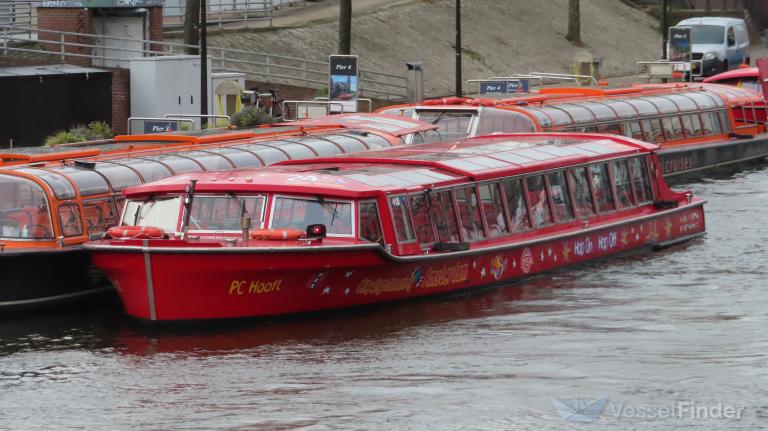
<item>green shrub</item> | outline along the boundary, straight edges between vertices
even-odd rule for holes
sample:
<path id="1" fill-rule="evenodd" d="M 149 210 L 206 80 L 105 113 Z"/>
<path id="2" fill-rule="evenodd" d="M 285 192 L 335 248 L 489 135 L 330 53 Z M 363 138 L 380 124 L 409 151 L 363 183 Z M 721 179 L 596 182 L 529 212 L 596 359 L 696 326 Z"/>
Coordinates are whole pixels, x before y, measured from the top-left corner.
<path id="1" fill-rule="evenodd" d="M 238 127 L 251 127 L 263 124 L 267 124 L 275 122 L 275 120 L 265 109 L 259 109 L 251 105 L 246 106 L 240 111 L 231 116 L 231 123 Z"/>
<path id="2" fill-rule="evenodd" d="M 102 121 L 95 121 L 88 124 L 88 128 L 90 133 L 89 140 L 102 139 L 111 139 L 114 135 L 110 125 L 106 122 Z"/>
<path id="3" fill-rule="evenodd" d="M 82 142 L 86 140 L 82 135 L 77 135 L 67 131 L 60 131 L 56 133 L 47 137 L 45 141 L 45 146 L 53 146 L 61 144 L 71 143 L 76 142 Z"/>
<path id="4" fill-rule="evenodd" d="M 102 121 L 95 121 L 90 123 L 86 126 L 81 124 L 73 126 L 68 130 L 59 131 L 47 137 L 45 141 L 45 146 L 53 146 L 63 144 L 105 139 L 111 139 L 114 135 L 109 124 Z"/>

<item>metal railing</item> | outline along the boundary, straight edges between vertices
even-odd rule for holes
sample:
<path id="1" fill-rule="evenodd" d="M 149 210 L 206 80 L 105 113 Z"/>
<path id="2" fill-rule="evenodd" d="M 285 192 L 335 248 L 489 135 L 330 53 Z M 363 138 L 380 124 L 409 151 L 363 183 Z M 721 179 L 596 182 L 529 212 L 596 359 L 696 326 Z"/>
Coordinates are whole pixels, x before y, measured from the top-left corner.
<path id="1" fill-rule="evenodd" d="M 29 31 L 31 26 L 0 25 L 0 55 L 6 55 L 17 52 L 56 55 L 61 63 L 77 59 L 91 58 L 90 64 L 99 67 L 129 67 L 130 58 L 183 54 L 189 50 L 197 50 L 198 46 L 172 42 L 165 42 L 99 35 L 36 29 L 38 42 L 37 46 L 31 45 L 28 39 L 19 35 L 19 31 Z M 238 49 L 208 46 L 212 69 L 216 72 L 244 72 L 249 80 L 317 88 L 328 87 L 328 62 Z M 359 94 L 363 96 L 389 100 L 403 99 L 406 94 L 406 77 L 368 70 L 360 69 Z"/>
<path id="2" fill-rule="evenodd" d="M 32 39 L 36 33 L 33 29 L 37 23 L 36 2 L 30 1 L 0 1 L 0 25 L 20 25 L 26 27 L 14 31 L 16 35 L 23 36 L 28 39 Z"/>
<path id="3" fill-rule="evenodd" d="M 217 23 L 219 27 L 223 27 L 223 24 L 227 23 L 257 20 L 269 20 L 271 26 L 275 0 L 209 0 L 206 4 L 206 17 L 209 24 Z M 186 0 L 179 0 L 176 5 L 166 1 L 163 11 L 166 18 L 173 17 L 177 17 L 180 19 L 177 26 L 183 26 L 186 18 Z M 174 27 L 168 20 L 164 20 L 164 28 Z"/>

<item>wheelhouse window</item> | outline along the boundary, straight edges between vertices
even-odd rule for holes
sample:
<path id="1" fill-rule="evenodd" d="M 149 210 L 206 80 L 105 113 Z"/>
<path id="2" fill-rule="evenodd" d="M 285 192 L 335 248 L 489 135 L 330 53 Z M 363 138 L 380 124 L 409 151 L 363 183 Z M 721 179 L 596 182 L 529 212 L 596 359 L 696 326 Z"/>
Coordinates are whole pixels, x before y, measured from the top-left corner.
<path id="1" fill-rule="evenodd" d="M 483 112 L 479 119 L 475 136 L 487 135 L 496 132 L 505 132 L 509 133 L 516 132 L 535 132 L 536 128 L 532 120 L 528 117 L 522 114 L 516 112 L 490 108 L 484 108 Z"/>
<path id="2" fill-rule="evenodd" d="M 371 201 L 367 202 L 359 202 L 359 229 L 358 231 L 359 239 L 378 243 L 384 246 L 383 233 L 381 225 L 380 218 L 376 202 Z"/>
<path id="3" fill-rule="evenodd" d="M 588 217 L 595 214 L 593 199 L 589 183 L 589 176 L 587 172 L 587 168 L 582 167 L 580 168 L 573 168 L 568 171 L 573 186 L 573 190 L 576 216 L 580 218 Z"/>
<path id="4" fill-rule="evenodd" d="M 319 200 L 285 197 L 275 197 L 274 208 L 270 225 L 272 229 L 287 228 L 293 228 L 304 230 L 310 225 L 323 223 L 329 236 L 349 236 L 353 235 L 352 208 L 351 203 L 331 200 Z"/>
<path id="5" fill-rule="evenodd" d="M 79 236 L 83 234 L 83 229 L 78 205 L 74 204 L 59 205 L 58 214 L 63 236 L 70 237 Z"/>
<path id="6" fill-rule="evenodd" d="M 426 193 L 420 193 L 418 194 L 409 195 L 409 202 L 412 219 L 415 229 L 416 238 L 420 244 L 430 244 L 436 242 L 435 234 L 433 228 L 429 212 L 429 201 Z"/>
<path id="7" fill-rule="evenodd" d="M 504 191 L 508 210 L 511 222 L 511 227 L 512 231 L 519 231 L 532 228 L 528 214 L 522 182 L 520 179 L 511 179 L 503 181 Z"/>
<path id="8" fill-rule="evenodd" d="M 455 189 L 456 196 L 463 237 L 468 241 L 483 240 L 486 236 L 485 234 L 476 191 L 474 186 Z"/>
<path id="9" fill-rule="evenodd" d="M 390 198 L 390 205 L 397 241 L 402 243 L 405 242 L 410 242 L 415 240 L 412 223 L 408 207 L 408 201 L 406 196 L 396 196 Z"/>
<path id="10" fill-rule="evenodd" d="M 181 209 L 181 197 L 178 196 L 153 199 L 141 200 L 130 200 L 126 201 L 122 219 L 122 225 L 133 226 L 151 226 L 161 228 L 167 232 L 176 232 Z"/>
<path id="11" fill-rule="evenodd" d="M 418 111 L 417 119 L 438 126 L 439 135 L 429 135 L 425 136 L 425 143 L 434 142 L 428 138 L 435 138 L 436 140 L 449 141 L 463 139 L 469 137 L 471 123 L 474 116 L 474 112 L 451 111 Z"/>
<path id="12" fill-rule="evenodd" d="M 508 234 L 509 230 L 499 183 L 486 183 L 479 186 L 480 195 L 485 215 L 486 223 L 489 229 L 488 236 L 492 238 Z"/>
<path id="13" fill-rule="evenodd" d="M 265 196 L 237 196 L 232 194 L 225 196 L 195 196 L 192 205 L 188 229 L 192 231 L 241 231 L 240 219 L 244 216 L 251 218 L 253 228 L 259 228 L 263 227 L 263 217 Z"/>
<path id="14" fill-rule="evenodd" d="M 559 171 L 548 175 L 555 219 L 558 221 L 566 221 L 574 219 L 574 213 L 571 200 L 570 189 L 567 182 L 564 171 Z"/>
<path id="15" fill-rule="evenodd" d="M 531 214 L 535 226 L 542 226 L 550 224 L 553 222 L 549 202 L 546 191 L 546 186 L 543 174 L 526 178 L 526 182 L 531 210 Z"/>
<path id="16" fill-rule="evenodd" d="M 455 207 L 452 195 L 448 189 L 443 191 L 431 192 L 430 195 L 432 216 L 437 232 L 438 238 L 440 242 L 455 242 L 459 240 L 459 228 L 457 220 Z"/>
<path id="17" fill-rule="evenodd" d="M 83 208 L 87 230 L 89 237 L 97 237 L 106 232 L 108 228 L 117 225 L 118 219 L 114 200 L 110 197 L 97 199 L 83 202 Z"/>
<path id="18" fill-rule="evenodd" d="M 653 200 L 653 194 L 644 158 L 642 157 L 634 157 L 629 160 L 629 165 L 631 172 L 634 190 L 637 197 L 638 203 L 648 202 Z"/>
<path id="19" fill-rule="evenodd" d="M 603 163 L 590 166 L 590 174 L 592 178 L 592 182 L 596 197 L 597 205 L 600 212 L 610 211 L 616 209 L 610 183 L 607 164 Z"/>
<path id="20" fill-rule="evenodd" d="M 617 199 L 617 207 L 620 209 L 634 206 L 634 198 L 630 181 L 626 160 L 618 160 L 611 162 L 611 164 L 614 182 L 614 188 Z"/>
<path id="21" fill-rule="evenodd" d="M 52 222 L 46 195 L 41 186 L 34 182 L 20 177 L 0 175 L 0 237 L 7 239 L 34 239 L 41 240 L 53 238 Z"/>

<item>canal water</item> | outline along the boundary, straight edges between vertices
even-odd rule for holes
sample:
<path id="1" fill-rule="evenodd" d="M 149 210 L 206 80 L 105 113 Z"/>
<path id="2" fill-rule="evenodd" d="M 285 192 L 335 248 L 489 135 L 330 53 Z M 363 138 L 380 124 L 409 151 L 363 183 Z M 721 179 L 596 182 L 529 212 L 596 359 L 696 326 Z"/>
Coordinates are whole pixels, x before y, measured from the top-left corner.
<path id="1" fill-rule="evenodd" d="M 755 170 L 688 184 L 698 195 L 707 198 L 707 236 L 686 245 L 655 253 L 616 259 L 541 276 L 519 284 L 460 297 L 415 302 L 279 322 L 249 322 L 193 325 L 156 330 L 121 317 L 115 308 L 2 318 L 0 329 L 0 429 L 307 429 L 311 430 L 360 429 L 599 430 L 758 429 L 768 427 L 768 229 L 765 225 L 768 206 L 768 170 Z"/>

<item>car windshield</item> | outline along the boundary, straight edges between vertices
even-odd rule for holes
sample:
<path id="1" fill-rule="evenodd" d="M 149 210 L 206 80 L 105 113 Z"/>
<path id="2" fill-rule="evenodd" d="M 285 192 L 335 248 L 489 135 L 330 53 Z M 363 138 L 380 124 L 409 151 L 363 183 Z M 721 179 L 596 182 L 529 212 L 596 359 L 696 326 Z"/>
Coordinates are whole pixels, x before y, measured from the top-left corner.
<path id="1" fill-rule="evenodd" d="M 716 25 L 691 25 L 692 32 L 691 39 L 693 44 L 722 44 L 724 41 L 724 27 Z"/>
<path id="2" fill-rule="evenodd" d="M 167 232 L 174 232 L 177 230 L 178 220 L 180 213 L 181 197 L 172 197 L 142 200 L 127 200 L 121 225 L 126 226 L 149 226 L 161 228 Z"/>

